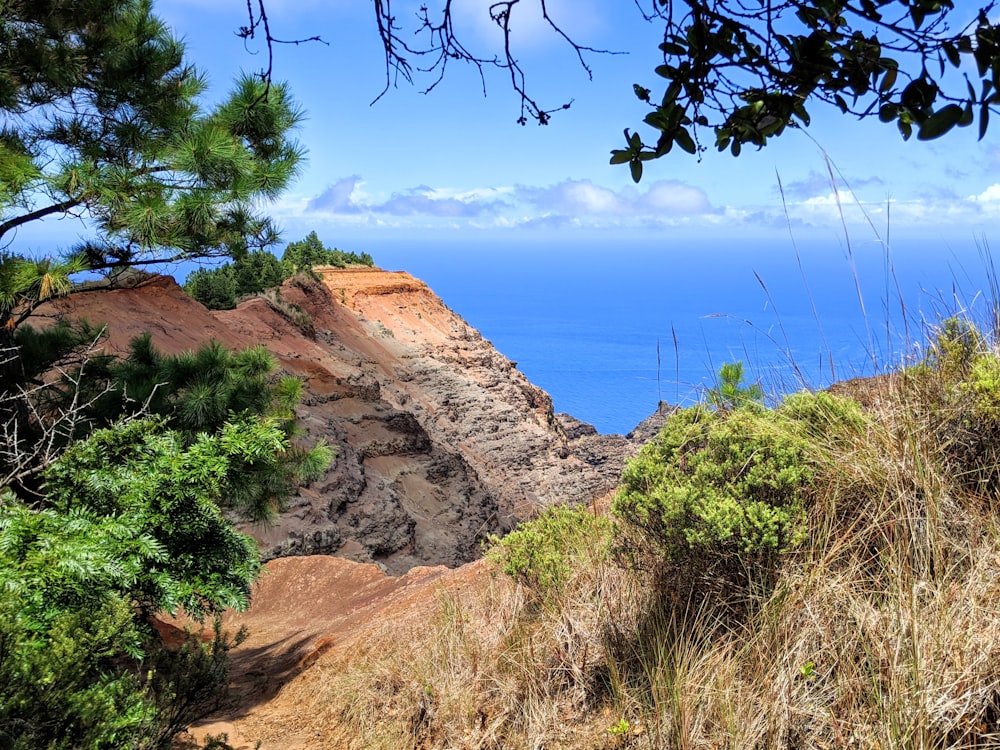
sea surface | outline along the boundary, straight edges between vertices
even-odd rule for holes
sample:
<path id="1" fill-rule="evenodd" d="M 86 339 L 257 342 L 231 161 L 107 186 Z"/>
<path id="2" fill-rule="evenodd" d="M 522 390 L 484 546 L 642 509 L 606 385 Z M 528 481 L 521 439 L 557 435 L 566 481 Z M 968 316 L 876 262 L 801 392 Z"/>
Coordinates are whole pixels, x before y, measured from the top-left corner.
<path id="1" fill-rule="evenodd" d="M 761 384 L 772 399 L 802 388 L 821 388 L 836 380 L 884 372 L 918 356 L 929 330 L 944 317 L 960 311 L 986 321 L 991 309 L 990 260 L 974 237 L 950 242 L 908 242 L 889 251 L 879 242 L 809 241 L 775 242 L 615 240 L 563 241 L 370 241 L 340 249 L 371 252 L 380 268 L 406 271 L 426 282 L 445 303 L 485 336 L 533 382 L 552 395 L 556 409 L 593 424 L 601 433 L 626 433 L 655 410 L 659 400 L 687 405 L 702 399 L 723 362 L 744 361 L 748 378 Z"/>

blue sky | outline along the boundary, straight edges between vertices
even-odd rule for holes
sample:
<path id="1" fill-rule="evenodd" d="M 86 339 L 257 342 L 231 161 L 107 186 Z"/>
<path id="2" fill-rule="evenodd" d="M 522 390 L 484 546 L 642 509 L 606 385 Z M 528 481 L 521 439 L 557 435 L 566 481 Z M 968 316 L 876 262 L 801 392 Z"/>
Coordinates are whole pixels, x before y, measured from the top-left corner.
<path id="1" fill-rule="evenodd" d="M 309 161 L 296 185 L 271 209 L 291 239 L 313 229 L 330 242 L 409 236 L 471 238 L 503 234 L 570 237 L 577 232 L 627 238 L 650 235 L 787 238 L 789 219 L 798 238 L 831 237 L 842 232 L 838 202 L 857 237 L 890 236 L 963 241 L 993 233 L 1000 221 L 1000 148 L 996 129 L 979 143 L 974 128 L 957 130 L 935 143 L 903 142 L 893 126 L 844 118 L 835 112 L 814 110 L 814 124 L 804 133 L 790 132 L 760 152 L 746 151 L 739 159 L 710 150 L 700 161 L 681 152 L 649 164 L 641 185 L 633 186 L 627 168 L 608 165 L 609 150 L 622 145 L 624 127 L 640 127 L 644 109 L 631 92 L 633 82 L 655 86 L 657 26 L 644 23 L 632 4 L 605 0 L 549 0 L 550 11 L 581 43 L 630 54 L 588 56 L 595 77 L 590 82 L 569 48 L 527 12 L 514 34 L 533 93 L 553 107 L 574 100 L 549 126 L 517 126 L 518 102 L 501 73 L 487 73 L 485 99 L 475 70 L 453 65 L 443 82 L 427 96 L 404 83 L 371 106 L 383 85 L 385 73 L 370 3 L 344 0 L 272 0 L 267 4 L 274 33 L 286 39 L 320 34 L 326 42 L 276 48 L 275 76 L 288 81 L 308 116 L 298 136 L 309 152 Z M 246 47 L 233 31 L 245 22 L 245 6 L 236 0 L 159 0 L 157 10 L 188 44 L 190 57 L 209 74 L 214 94 L 219 96 L 240 69 L 256 70 L 265 63 L 261 45 Z M 460 31 L 470 44 L 487 51 L 497 42 L 482 0 L 468 0 L 459 16 Z M 420 4 L 397 2 L 397 13 L 403 18 Z M 835 170 L 840 196 L 833 192 L 826 155 Z M 787 196 L 787 219 L 777 187 L 780 178 Z"/>
<path id="2" fill-rule="evenodd" d="M 363 251 L 368 241 L 519 239 L 526 241 L 589 239 L 788 239 L 789 222 L 798 241 L 843 237 L 842 213 L 854 242 L 876 242 L 890 234 L 895 251 L 908 236 L 925 242 L 964 243 L 997 235 L 1000 219 L 1000 125 L 979 142 L 973 126 L 934 142 L 902 141 L 894 126 L 845 118 L 835 111 L 812 108 L 813 124 L 806 132 L 789 132 L 761 151 L 745 150 L 739 159 L 709 150 L 701 160 L 679 152 L 648 164 L 642 183 L 633 185 L 626 167 L 608 165 L 609 151 L 623 145 L 623 128 L 640 128 L 645 109 L 631 91 L 634 82 L 656 89 L 658 26 L 645 23 L 632 3 L 619 0 L 547 0 L 550 12 L 580 43 L 629 54 L 587 56 L 594 78 L 590 81 L 569 47 L 531 14 L 531 0 L 516 21 L 514 38 L 533 94 L 548 107 L 574 101 L 547 126 L 518 126 L 519 102 L 502 72 L 487 71 L 485 87 L 474 69 L 453 64 L 433 93 L 402 83 L 372 105 L 385 83 L 385 68 L 370 3 L 353 0 L 267 0 L 273 33 L 288 40 L 318 35 L 326 42 L 276 47 L 275 76 L 288 82 L 307 116 L 297 136 L 310 155 L 298 181 L 270 210 L 289 241 L 315 230 L 327 243 Z M 247 21 L 241 0 L 157 0 L 156 11 L 187 43 L 189 58 L 210 76 L 209 98 L 221 98 L 241 70 L 257 71 L 267 63 L 262 44 L 245 44 L 234 32 Z M 457 0 L 457 29 L 469 46 L 484 53 L 496 47 L 499 32 L 488 21 L 488 0 Z M 37 246 L 45 239 L 79 233 L 65 223 L 27 229 L 18 236 L 18 247 Z M 396 0 L 393 7 L 402 19 L 413 17 L 420 2 Z M 787 210 L 778 191 L 779 178 L 785 190 Z"/>

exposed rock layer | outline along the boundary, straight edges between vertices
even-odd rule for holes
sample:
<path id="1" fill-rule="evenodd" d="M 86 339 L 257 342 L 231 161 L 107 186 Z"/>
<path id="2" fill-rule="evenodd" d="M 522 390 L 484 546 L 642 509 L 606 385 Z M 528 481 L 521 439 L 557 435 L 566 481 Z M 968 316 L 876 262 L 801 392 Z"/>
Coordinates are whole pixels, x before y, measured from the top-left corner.
<path id="1" fill-rule="evenodd" d="M 530 383 L 515 365 L 442 303 L 424 283 L 407 274 L 372 270 L 318 269 L 321 281 L 299 278 L 287 282 L 277 296 L 252 298 L 231 311 L 211 312 L 187 297 L 172 280 L 158 276 L 133 288 L 76 295 L 61 303 L 63 311 L 108 325 L 110 349 L 123 352 L 130 338 L 147 329 L 160 349 L 174 353 L 213 339 L 234 347 L 262 344 L 277 357 L 281 370 L 303 378 L 306 393 L 299 414 L 308 441 L 325 438 L 338 455 L 327 475 L 297 495 L 273 527 L 245 529 L 259 539 L 266 557 L 334 553 L 358 561 L 381 563 L 388 572 L 401 573 L 416 565 L 456 565 L 476 557 L 483 536 L 504 531 L 539 508 L 557 502 L 587 502 L 615 486 L 624 458 L 635 450 L 634 442 L 622 436 L 600 436 L 589 426 L 553 412 L 550 396 Z"/>

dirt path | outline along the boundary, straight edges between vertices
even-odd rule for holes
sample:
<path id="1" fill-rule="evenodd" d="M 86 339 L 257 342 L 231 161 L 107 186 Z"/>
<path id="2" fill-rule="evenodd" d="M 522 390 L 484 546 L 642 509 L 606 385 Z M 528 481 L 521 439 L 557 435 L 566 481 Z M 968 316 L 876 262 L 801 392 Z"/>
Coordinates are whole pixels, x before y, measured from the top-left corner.
<path id="1" fill-rule="evenodd" d="M 457 569 L 417 567 L 402 577 L 390 577 L 375 565 L 357 563 L 331 556 L 281 558 L 268 563 L 254 594 L 252 606 L 247 612 L 226 617 L 225 626 L 231 633 L 245 626 L 249 634 L 247 640 L 232 652 L 231 703 L 223 710 L 191 729 L 192 736 L 199 741 L 211 734 L 227 733 L 231 745 L 238 750 L 252 750 L 256 745 L 253 728 L 261 722 L 284 722 L 300 708 L 281 697 L 282 687 L 331 651 L 349 648 L 376 623 L 428 617 L 437 600 L 436 591 L 470 582 L 478 576 L 481 565 L 476 563 Z M 311 746 L 308 737 L 284 736 L 280 750 L 295 750 Z M 279 750 L 276 745 L 262 745 L 260 750 Z"/>

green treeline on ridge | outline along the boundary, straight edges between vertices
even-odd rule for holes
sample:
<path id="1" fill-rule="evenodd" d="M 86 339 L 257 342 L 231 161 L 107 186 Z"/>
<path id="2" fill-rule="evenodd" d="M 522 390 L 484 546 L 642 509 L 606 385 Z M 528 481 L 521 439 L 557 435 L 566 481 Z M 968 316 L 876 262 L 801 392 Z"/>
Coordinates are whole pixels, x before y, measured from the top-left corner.
<path id="1" fill-rule="evenodd" d="M 265 250 L 253 251 L 215 268 L 201 268 L 189 274 L 184 285 L 185 292 L 210 309 L 232 309 L 240 299 L 280 285 L 284 281 L 297 273 L 311 273 L 314 266 L 332 266 L 340 268 L 355 266 L 374 267 L 374 261 L 366 251 L 360 254 L 327 248 L 313 231 L 304 239 L 287 245 L 280 261 L 270 252 Z"/>

